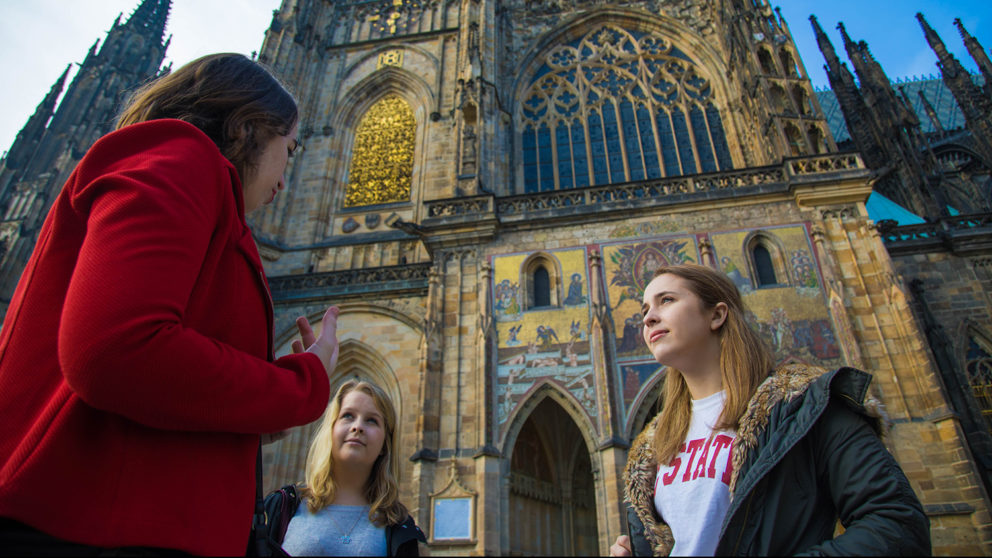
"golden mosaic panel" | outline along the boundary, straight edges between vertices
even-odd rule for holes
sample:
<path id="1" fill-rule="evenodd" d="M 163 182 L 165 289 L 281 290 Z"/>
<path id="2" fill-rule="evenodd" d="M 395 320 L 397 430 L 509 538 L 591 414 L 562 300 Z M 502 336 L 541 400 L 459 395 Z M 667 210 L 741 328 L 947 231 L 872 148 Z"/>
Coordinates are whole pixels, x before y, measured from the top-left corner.
<path id="1" fill-rule="evenodd" d="M 780 286 L 755 287 L 749 275 L 745 243 L 753 230 L 730 231 L 710 235 L 718 267 L 738 286 L 749 312 L 749 321 L 773 349 L 777 362 L 798 361 L 831 368 L 844 364 L 840 344 L 822 287 L 818 263 L 805 226 L 800 224 L 760 229 L 774 239 L 780 247 L 789 278 L 779 278 Z"/>
<path id="2" fill-rule="evenodd" d="M 672 238 L 640 239 L 629 242 L 602 246 L 604 281 L 606 288 L 607 303 L 611 312 L 615 328 L 614 332 L 618 358 L 651 358 L 641 336 L 641 308 L 644 289 L 651 280 L 657 268 L 666 265 L 698 261 L 695 238 L 691 236 L 677 236 Z"/>
<path id="3" fill-rule="evenodd" d="M 354 207 L 385 203 L 409 201 L 411 190 L 416 123 L 412 109 L 406 101 L 393 94 L 382 99 L 372 106 L 361 120 L 356 130 L 351 167 L 345 195 L 344 207 Z"/>
<path id="4" fill-rule="evenodd" d="M 562 274 L 559 278 L 561 292 L 560 305 L 524 311 L 521 269 L 530 254 L 514 254 L 493 257 L 493 294 L 498 340 L 497 359 L 497 420 L 504 425 L 520 402 L 534 385 L 547 381 L 555 384 L 574 397 L 577 403 L 592 417 L 597 416 L 594 376 L 589 346 L 588 331 L 590 317 L 586 253 L 584 247 L 550 252 Z"/>

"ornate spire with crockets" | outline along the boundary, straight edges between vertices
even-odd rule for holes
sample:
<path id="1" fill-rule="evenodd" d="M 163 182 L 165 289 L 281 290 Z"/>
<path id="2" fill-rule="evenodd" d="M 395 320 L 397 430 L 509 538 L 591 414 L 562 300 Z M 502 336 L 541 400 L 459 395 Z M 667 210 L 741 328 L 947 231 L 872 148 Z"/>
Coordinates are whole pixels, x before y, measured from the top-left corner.
<path id="1" fill-rule="evenodd" d="M 961 36 L 968 51 L 978 66 L 984 78 L 985 83 L 984 88 L 987 96 L 992 100 L 992 63 L 983 47 L 964 27 L 959 17 L 955 18 L 953 22 L 958 29 Z"/>
<path id="2" fill-rule="evenodd" d="M 64 87 L 71 66 L 69 64 L 50 90 L 26 124 L 19 132 L 5 159 L 6 168 L 19 169 L 25 164 L 38 145 L 49 121 L 53 114 L 59 97 Z"/>
<path id="3" fill-rule="evenodd" d="M 927 22 L 921 13 L 917 13 L 916 17 L 923 29 L 927 41 L 936 54 L 944 83 L 952 92 L 965 118 L 966 125 L 971 132 L 978 152 L 986 165 L 992 165 L 992 99 L 975 82 L 959 61 L 950 53 L 937 33 Z"/>
<path id="4" fill-rule="evenodd" d="M 154 37 L 158 39 L 158 43 L 162 44 L 167 21 L 171 8 L 171 0 L 143 0 L 126 21 L 125 25 L 150 37 Z"/>

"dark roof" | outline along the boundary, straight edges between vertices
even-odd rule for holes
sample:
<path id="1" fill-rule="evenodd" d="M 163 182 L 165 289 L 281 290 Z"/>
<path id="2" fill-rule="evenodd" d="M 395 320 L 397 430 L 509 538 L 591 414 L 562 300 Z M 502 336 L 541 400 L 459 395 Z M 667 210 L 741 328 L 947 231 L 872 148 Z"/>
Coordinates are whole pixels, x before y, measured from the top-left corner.
<path id="1" fill-rule="evenodd" d="M 965 127 L 964 117 L 951 92 L 939 76 L 931 75 L 897 80 L 891 84 L 898 95 L 900 86 L 903 88 L 919 118 L 922 131 L 926 133 L 935 131 L 935 127 L 928 117 L 917 92 L 922 91 L 934 109 L 942 126 L 947 130 Z M 839 103 L 833 91 L 827 88 L 815 91 L 835 141 L 839 143 L 850 138 Z M 985 82 L 980 74 L 972 74 L 972 79 L 979 87 Z"/>

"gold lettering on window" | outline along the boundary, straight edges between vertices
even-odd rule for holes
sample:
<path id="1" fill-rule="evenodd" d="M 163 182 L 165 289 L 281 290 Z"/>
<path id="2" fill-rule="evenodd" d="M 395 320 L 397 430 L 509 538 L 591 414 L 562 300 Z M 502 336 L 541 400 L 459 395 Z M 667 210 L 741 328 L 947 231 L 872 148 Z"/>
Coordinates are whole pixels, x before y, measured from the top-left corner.
<path id="1" fill-rule="evenodd" d="M 375 103 L 362 118 L 356 129 L 353 153 L 345 197 L 344 207 L 354 207 L 395 202 L 408 201 L 410 197 L 416 124 L 412 109 L 407 102 L 395 95 L 390 95 Z"/>

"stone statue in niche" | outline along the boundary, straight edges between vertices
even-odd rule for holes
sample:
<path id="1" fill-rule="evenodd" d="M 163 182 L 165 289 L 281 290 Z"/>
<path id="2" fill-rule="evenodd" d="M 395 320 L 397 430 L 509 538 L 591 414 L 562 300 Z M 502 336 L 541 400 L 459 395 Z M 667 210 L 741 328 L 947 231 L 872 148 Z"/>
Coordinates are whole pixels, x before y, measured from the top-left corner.
<path id="1" fill-rule="evenodd" d="M 462 146 L 461 174 L 463 175 L 476 173 L 476 168 L 477 154 L 475 126 L 471 124 L 466 124 L 463 129 Z"/>

